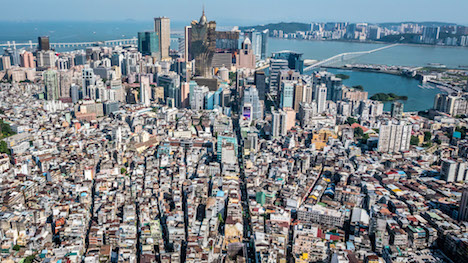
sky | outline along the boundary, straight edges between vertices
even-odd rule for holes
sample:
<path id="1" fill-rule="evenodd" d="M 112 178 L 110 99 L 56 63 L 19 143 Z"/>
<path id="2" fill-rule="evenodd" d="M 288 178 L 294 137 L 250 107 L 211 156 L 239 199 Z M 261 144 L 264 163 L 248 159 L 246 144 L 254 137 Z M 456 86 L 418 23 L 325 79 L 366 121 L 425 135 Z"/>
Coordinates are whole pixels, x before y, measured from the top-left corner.
<path id="1" fill-rule="evenodd" d="M 335 21 L 358 22 L 372 22 L 433 21 L 458 23 L 459 24 L 468 25 L 468 0 L 320 0 L 208 0 L 201 1 L 195 0 L 37 0 L 0 0 L 0 5 L 4 11 L 0 21 L 94 21 L 98 20 L 111 21 L 120 21 L 130 19 L 141 21 L 149 20 L 157 16 L 168 16 L 172 21 L 188 22 L 199 17 L 204 4 L 208 20 L 216 20 L 218 24 L 233 25 L 246 25 L 261 24 L 273 22 L 320 22 Z"/>

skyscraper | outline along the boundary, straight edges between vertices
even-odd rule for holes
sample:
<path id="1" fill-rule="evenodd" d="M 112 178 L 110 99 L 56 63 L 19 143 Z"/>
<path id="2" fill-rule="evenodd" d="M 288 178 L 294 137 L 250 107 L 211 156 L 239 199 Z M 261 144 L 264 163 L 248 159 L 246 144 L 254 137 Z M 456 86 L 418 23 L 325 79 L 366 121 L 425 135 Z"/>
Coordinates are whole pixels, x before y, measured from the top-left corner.
<path id="1" fill-rule="evenodd" d="M 45 88 L 45 96 L 46 100 L 58 100 L 59 96 L 59 90 L 58 75 L 56 70 L 48 70 L 43 73 L 43 77 Z"/>
<path id="2" fill-rule="evenodd" d="M 216 50 L 216 22 L 212 21 L 208 22 L 204 10 L 202 14 L 199 21 L 192 21 L 191 26 L 191 38 L 190 36 L 191 48 L 190 46 L 192 56 L 195 60 L 195 75 L 200 76 L 206 78 L 212 78 L 211 68 L 213 57 Z"/>
<path id="3" fill-rule="evenodd" d="M 248 104 L 249 105 L 251 106 L 251 119 L 255 120 L 258 119 L 262 119 L 263 117 L 263 111 L 262 106 L 260 102 L 257 88 L 253 86 L 248 86 L 244 91 L 243 98 L 242 102 L 244 106 Z"/>
<path id="4" fill-rule="evenodd" d="M 266 79 L 265 72 L 263 71 L 256 71 L 254 77 L 254 84 L 255 84 L 258 91 L 258 93 L 259 99 L 264 101 L 265 100 L 266 86 Z"/>
<path id="5" fill-rule="evenodd" d="M 150 104 L 151 93 L 150 80 L 150 75 L 141 75 L 140 78 L 140 103 L 145 106 L 149 106 Z"/>
<path id="6" fill-rule="evenodd" d="M 169 58 L 170 41 L 170 19 L 166 17 L 157 17 L 159 18 L 154 18 L 155 27 L 155 31 L 157 34 L 159 38 L 159 50 L 161 59 L 165 59 Z"/>
<path id="7" fill-rule="evenodd" d="M 39 37 L 38 38 L 38 51 L 48 51 L 50 48 L 49 37 L 47 36 L 41 36 Z"/>
<path id="8" fill-rule="evenodd" d="M 184 40 L 185 44 L 184 48 L 185 48 L 184 54 L 184 58 L 187 62 L 193 60 L 192 54 L 191 51 L 191 41 L 192 27 L 190 26 L 186 26 L 184 29 Z"/>
<path id="9" fill-rule="evenodd" d="M 317 105 L 317 113 L 319 113 L 319 114 L 324 112 L 326 108 L 327 89 L 327 88 L 325 84 L 321 84 L 316 86 L 315 96 L 315 100 Z"/>
<path id="10" fill-rule="evenodd" d="M 138 51 L 144 55 L 149 55 L 153 57 L 160 57 L 159 40 L 159 38 L 157 32 L 138 32 Z"/>

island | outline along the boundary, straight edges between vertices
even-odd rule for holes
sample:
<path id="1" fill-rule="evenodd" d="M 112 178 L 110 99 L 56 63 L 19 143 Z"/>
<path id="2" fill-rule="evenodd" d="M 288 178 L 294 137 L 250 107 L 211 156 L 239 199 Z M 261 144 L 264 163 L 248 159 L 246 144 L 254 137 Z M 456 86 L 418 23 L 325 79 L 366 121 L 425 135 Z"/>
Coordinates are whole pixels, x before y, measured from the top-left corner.
<path id="1" fill-rule="evenodd" d="M 399 96 L 393 93 L 377 93 L 370 97 L 371 100 L 374 100 L 383 102 L 387 102 L 399 100 L 406 100 L 409 98 L 406 96 Z"/>

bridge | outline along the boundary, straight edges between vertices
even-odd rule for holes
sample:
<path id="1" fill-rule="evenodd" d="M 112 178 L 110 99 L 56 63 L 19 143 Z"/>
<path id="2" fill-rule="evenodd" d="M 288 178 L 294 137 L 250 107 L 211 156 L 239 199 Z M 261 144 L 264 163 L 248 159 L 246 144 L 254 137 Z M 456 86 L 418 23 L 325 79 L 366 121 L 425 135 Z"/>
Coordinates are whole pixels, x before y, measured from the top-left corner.
<path id="1" fill-rule="evenodd" d="M 80 47 L 103 46 L 115 46 L 131 44 L 138 44 L 138 38 L 132 38 L 130 39 L 122 39 L 102 41 L 86 42 L 81 42 L 59 43 L 50 43 L 51 48 L 71 48 Z M 32 48 L 37 46 L 38 44 L 30 40 L 29 42 L 21 43 L 17 43 L 14 41 L 8 41 L 4 44 L 0 44 L 0 47 L 10 47 L 14 48 L 19 47 L 28 47 Z"/>
<path id="2" fill-rule="evenodd" d="M 314 69 L 320 66 L 324 66 L 333 64 L 338 62 L 342 62 L 351 59 L 364 55 L 373 53 L 399 45 L 400 44 L 394 44 L 386 46 L 367 51 L 349 52 L 339 54 L 324 60 L 315 63 L 309 66 L 304 69 L 304 72 L 313 70 Z"/>
<path id="3" fill-rule="evenodd" d="M 116 46 L 134 44 L 136 45 L 138 42 L 138 38 L 134 37 L 135 38 L 126 39 L 108 40 L 104 41 L 84 42 L 57 43 L 50 43 L 51 48 L 77 48 L 81 47 L 104 46 Z M 0 44 L 0 48 L 3 47 L 11 48 L 22 47 L 27 47 L 32 48 L 37 46 L 38 44 L 29 39 L 29 42 L 19 43 L 14 42 L 16 41 L 7 41 L 7 43 Z M 179 38 L 171 38 L 171 42 L 177 42 Z"/>

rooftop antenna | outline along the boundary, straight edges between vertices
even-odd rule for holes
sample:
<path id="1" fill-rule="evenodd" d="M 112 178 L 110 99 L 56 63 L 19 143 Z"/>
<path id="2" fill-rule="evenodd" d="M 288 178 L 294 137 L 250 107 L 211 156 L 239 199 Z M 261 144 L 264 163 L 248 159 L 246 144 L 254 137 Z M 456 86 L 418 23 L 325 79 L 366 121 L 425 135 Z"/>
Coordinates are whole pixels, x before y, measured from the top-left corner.
<path id="1" fill-rule="evenodd" d="M 202 7 L 202 15 L 205 15 L 205 7 L 203 2 Z"/>

